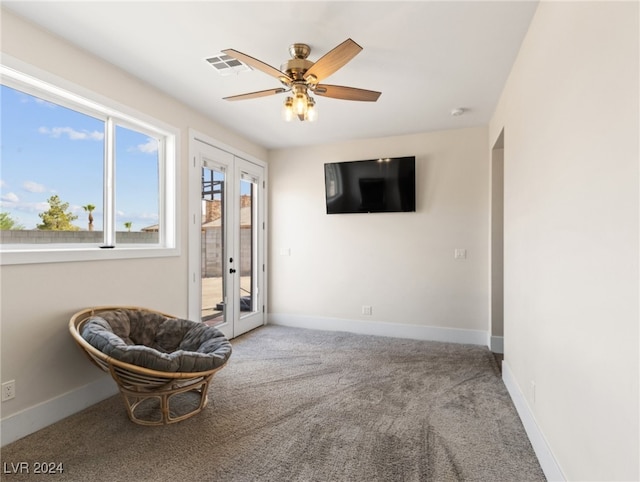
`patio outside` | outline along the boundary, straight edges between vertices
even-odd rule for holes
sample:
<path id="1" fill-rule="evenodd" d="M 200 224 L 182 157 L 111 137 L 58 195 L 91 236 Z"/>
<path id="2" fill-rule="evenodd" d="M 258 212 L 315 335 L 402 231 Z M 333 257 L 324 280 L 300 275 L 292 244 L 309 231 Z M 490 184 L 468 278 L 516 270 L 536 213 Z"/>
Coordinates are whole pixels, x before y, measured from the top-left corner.
<path id="1" fill-rule="evenodd" d="M 219 309 L 223 300 L 223 288 L 222 277 L 202 277 L 202 297 L 201 317 L 202 321 L 211 326 L 224 322 L 223 312 Z M 251 296 L 251 276 L 240 276 L 240 296 Z"/>

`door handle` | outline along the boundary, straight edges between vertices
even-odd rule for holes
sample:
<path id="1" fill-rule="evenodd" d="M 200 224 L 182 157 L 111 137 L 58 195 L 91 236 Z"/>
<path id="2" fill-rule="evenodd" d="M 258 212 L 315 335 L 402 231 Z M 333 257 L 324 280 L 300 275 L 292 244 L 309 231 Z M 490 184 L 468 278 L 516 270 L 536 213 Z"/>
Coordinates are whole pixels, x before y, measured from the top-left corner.
<path id="1" fill-rule="evenodd" d="M 231 274 L 232 274 L 236 272 L 236 270 L 232 268 L 229 270 L 230 275 Z"/>

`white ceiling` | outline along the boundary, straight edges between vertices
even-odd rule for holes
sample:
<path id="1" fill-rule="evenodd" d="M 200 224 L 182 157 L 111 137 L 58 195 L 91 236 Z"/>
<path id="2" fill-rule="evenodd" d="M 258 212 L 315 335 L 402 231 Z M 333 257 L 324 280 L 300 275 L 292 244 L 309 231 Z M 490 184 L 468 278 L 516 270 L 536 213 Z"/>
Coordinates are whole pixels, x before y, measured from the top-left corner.
<path id="1" fill-rule="evenodd" d="M 489 121 L 538 2 L 501 1 L 324 2 L 115 1 L 25 2 L 2 1 L 3 6 L 155 86 L 218 122 L 267 148 L 280 148 L 482 125 Z M 314 61 L 347 38 L 351 38 L 364 48 L 352 61 L 323 82 L 381 91 L 378 102 L 354 102 L 316 96 L 319 117 L 316 123 L 281 120 L 281 108 L 285 94 L 235 102 L 223 101 L 222 97 L 282 86 L 277 80 L 257 70 L 221 77 L 206 60 L 227 48 L 239 50 L 277 68 L 289 58 L 288 48 L 291 43 L 308 43 L 312 49 L 309 59 Z M 451 109 L 466 108 L 465 114 L 458 117 L 451 116 Z"/>

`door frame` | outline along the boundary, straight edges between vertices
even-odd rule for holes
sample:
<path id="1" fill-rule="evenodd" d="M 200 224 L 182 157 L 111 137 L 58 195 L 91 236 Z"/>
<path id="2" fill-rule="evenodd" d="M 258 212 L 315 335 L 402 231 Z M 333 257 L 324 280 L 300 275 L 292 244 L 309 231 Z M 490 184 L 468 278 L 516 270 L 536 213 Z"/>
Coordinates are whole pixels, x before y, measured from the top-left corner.
<path id="1" fill-rule="evenodd" d="M 219 141 L 201 132 L 190 128 L 189 133 L 188 225 L 188 295 L 187 299 L 188 309 L 188 319 L 201 320 L 201 241 L 200 230 L 201 202 L 201 166 L 198 160 L 199 146 L 203 143 L 230 155 L 261 167 L 264 174 L 264 185 L 259 187 L 259 204 L 258 208 L 262 210 L 262 241 L 258 255 L 263 268 L 258 274 L 261 279 L 260 301 L 263 314 L 262 324 L 266 324 L 268 289 L 267 245 L 268 241 L 267 230 L 268 197 L 267 192 L 268 167 L 266 162 L 242 151 Z M 235 321 L 240 319 L 240 310 L 234 310 Z M 227 336 L 232 338 L 241 334 L 234 331 Z M 233 215 L 239 219 L 239 211 Z M 239 170 L 234 167 L 234 171 Z"/>

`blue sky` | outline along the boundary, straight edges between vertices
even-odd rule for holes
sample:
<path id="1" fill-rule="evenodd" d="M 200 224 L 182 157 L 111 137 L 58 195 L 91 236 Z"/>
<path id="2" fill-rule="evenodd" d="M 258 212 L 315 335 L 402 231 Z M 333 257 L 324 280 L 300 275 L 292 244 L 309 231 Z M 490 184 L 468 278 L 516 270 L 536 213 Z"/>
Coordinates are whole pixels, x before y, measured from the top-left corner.
<path id="1" fill-rule="evenodd" d="M 0 93 L 1 101 L 0 150 L 0 211 L 9 213 L 14 220 L 28 229 L 33 229 L 42 221 L 37 214 L 49 210 L 47 199 L 55 194 L 64 202 L 69 203 L 69 210 L 79 217 L 72 223 L 82 229 L 87 229 L 87 213 L 82 209 L 83 205 L 92 204 L 97 207 L 93 213 L 95 230 L 102 230 L 104 124 L 102 120 L 50 103 L 2 85 Z M 144 134 L 119 126 L 116 131 L 116 230 L 125 230 L 124 222 L 132 222 L 132 232 L 158 223 L 158 168 L 157 141 Z"/>

